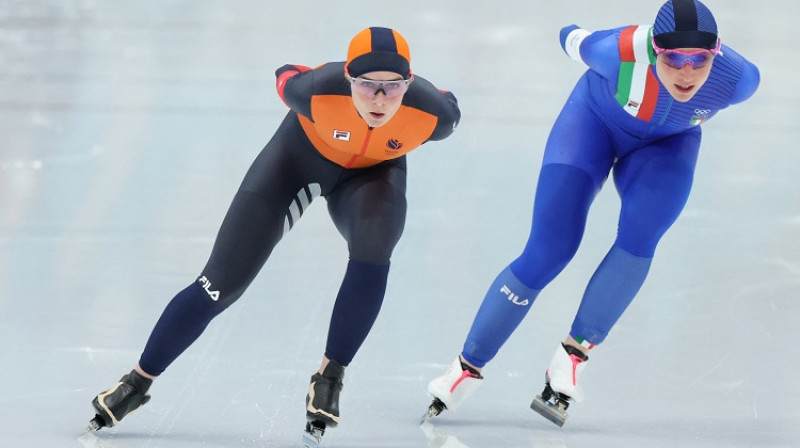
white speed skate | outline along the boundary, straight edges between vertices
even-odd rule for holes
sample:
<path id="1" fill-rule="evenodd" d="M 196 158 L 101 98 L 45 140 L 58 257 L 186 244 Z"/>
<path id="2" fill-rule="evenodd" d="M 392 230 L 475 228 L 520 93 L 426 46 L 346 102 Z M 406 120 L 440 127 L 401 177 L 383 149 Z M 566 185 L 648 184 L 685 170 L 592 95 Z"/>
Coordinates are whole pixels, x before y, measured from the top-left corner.
<path id="1" fill-rule="evenodd" d="M 458 408 L 463 401 L 474 393 L 482 383 L 483 377 L 474 371 L 461 361 L 461 357 L 459 355 L 449 367 L 444 374 L 434 379 L 428 384 L 427 391 L 433 397 L 433 401 L 422 418 L 423 423 L 438 415 L 446 409 L 454 410 Z"/>
<path id="2" fill-rule="evenodd" d="M 546 384 L 543 392 L 535 397 L 531 404 L 533 410 L 560 427 L 564 425 L 568 415 L 566 411 L 572 401 L 579 402 L 583 400 L 583 392 L 580 386 L 580 376 L 588 361 L 588 356 L 584 355 L 579 349 L 562 343 L 557 349 L 546 372 Z"/>

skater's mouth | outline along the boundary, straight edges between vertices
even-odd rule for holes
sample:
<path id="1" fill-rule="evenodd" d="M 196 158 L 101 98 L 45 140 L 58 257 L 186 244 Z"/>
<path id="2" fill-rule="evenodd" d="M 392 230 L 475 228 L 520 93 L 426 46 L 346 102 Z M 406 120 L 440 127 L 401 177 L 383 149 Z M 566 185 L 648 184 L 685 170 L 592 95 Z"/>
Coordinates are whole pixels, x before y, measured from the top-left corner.
<path id="1" fill-rule="evenodd" d="M 694 85 L 690 85 L 674 84 L 675 88 L 679 91 L 684 93 L 688 93 L 694 89 Z"/>
<path id="2" fill-rule="evenodd" d="M 380 119 L 384 117 L 386 113 L 370 112 L 370 115 L 374 118 L 376 119 Z"/>

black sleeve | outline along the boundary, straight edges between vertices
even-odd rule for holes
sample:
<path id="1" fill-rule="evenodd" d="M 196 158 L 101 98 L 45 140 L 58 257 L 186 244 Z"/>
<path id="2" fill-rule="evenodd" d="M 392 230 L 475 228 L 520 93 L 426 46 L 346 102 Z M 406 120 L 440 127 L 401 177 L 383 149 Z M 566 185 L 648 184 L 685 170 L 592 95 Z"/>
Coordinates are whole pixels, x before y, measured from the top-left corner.
<path id="1" fill-rule="evenodd" d="M 279 94 L 290 109 L 311 119 L 311 98 L 313 94 L 314 74 L 314 70 L 310 70 L 302 71 L 302 69 L 293 65 L 287 64 L 276 70 L 276 78 L 281 79 L 281 76 L 291 76 L 285 82 L 283 89 L 279 88 Z"/>
<path id="2" fill-rule="evenodd" d="M 344 62 L 334 62 L 321 65 L 312 69 L 307 67 L 290 65 L 279 68 L 276 72 L 278 79 L 285 74 L 290 77 L 285 81 L 284 89 L 281 96 L 285 103 L 294 111 L 313 121 L 311 106 L 311 98 L 316 95 L 350 95 L 349 85 L 344 78 Z M 292 75 L 293 70 L 296 74 Z"/>
<path id="3" fill-rule="evenodd" d="M 439 118 L 437 125 L 429 140 L 435 141 L 444 139 L 453 133 L 458 125 L 461 116 L 458 104 L 457 99 L 453 93 L 448 91 L 440 91 L 441 96 L 442 108 L 441 112 L 437 114 Z"/>
<path id="4" fill-rule="evenodd" d="M 461 115 L 457 100 L 454 94 L 448 91 L 440 90 L 427 80 L 419 76 L 415 76 L 415 80 L 411 85 L 403 101 L 405 105 L 419 109 L 437 116 L 437 124 L 428 141 L 435 141 L 442 140 L 451 135 L 459 123 Z"/>

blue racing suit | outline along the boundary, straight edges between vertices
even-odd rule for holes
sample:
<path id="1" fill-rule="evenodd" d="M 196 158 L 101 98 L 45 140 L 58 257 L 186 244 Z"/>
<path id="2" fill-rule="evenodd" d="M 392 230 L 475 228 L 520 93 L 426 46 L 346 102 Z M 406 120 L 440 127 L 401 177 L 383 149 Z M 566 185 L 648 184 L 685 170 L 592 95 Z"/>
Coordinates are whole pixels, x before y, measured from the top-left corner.
<path id="1" fill-rule="evenodd" d="M 602 342 L 639 290 L 647 275 L 659 240 L 681 213 L 690 192 L 701 139 L 701 124 L 729 105 L 744 101 L 754 93 L 759 83 L 759 73 L 757 67 L 724 44 L 714 59 L 708 79 L 688 102 L 677 102 L 658 78 L 651 41 L 651 25 L 636 25 L 590 33 L 574 25 L 561 29 L 561 45 L 567 54 L 589 66 L 569 97 L 549 135 L 535 195 L 532 228 L 523 252 L 498 275 L 486 295 L 465 342 L 462 355 L 471 364 L 481 368 L 493 358 L 527 313 L 540 291 L 563 270 L 576 253 L 583 235 L 590 205 L 611 172 L 622 203 L 616 240 L 590 280 L 569 334 L 581 343 L 592 345 Z"/>

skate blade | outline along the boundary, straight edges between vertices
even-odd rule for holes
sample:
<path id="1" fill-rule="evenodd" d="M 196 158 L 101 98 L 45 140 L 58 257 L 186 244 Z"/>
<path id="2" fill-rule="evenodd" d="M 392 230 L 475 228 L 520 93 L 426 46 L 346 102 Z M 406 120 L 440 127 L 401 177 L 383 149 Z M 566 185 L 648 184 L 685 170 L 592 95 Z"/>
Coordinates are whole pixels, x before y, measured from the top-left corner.
<path id="1" fill-rule="evenodd" d="M 77 440 L 82 448 L 119 448 L 119 445 L 107 440 L 101 438 L 93 432 L 84 432 Z"/>
<path id="2" fill-rule="evenodd" d="M 420 424 L 424 424 L 429 421 L 434 417 L 438 416 L 441 412 L 436 408 L 432 404 L 427 410 L 421 417 L 420 422 Z"/>
<path id="3" fill-rule="evenodd" d="M 305 448 L 319 448 L 321 441 L 323 435 L 326 427 L 325 427 L 324 423 L 318 422 L 317 421 L 313 422 L 308 421 L 303 433 L 302 441 Z"/>
<path id="4" fill-rule="evenodd" d="M 91 420 L 90 421 L 84 432 L 90 432 L 97 431 L 103 427 L 105 427 L 97 416 Z"/>
<path id="5" fill-rule="evenodd" d="M 548 402 L 544 401 L 540 395 L 537 395 L 532 402 L 530 408 L 548 420 L 562 428 L 568 416 L 568 415 L 565 411 L 561 411 L 554 405 Z"/>
<path id="6" fill-rule="evenodd" d="M 439 414 L 433 410 L 429 408 L 421 417 L 419 422 L 421 426 L 422 425 L 428 422 L 434 417 Z"/>
<path id="7" fill-rule="evenodd" d="M 434 417 L 438 416 L 446 409 L 447 409 L 443 402 L 436 397 L 427 410 L 422 416 L 420 420 L 420 424 L 423 424 L 429 421 Z"/>
<path id="8" fill-rule="evenodd" d="M 319 448 L 321 440 L 321 435 L 314 434 L 307 431 L 304 431 L 302 439 L 303 447 L 306 448 Z"/>

